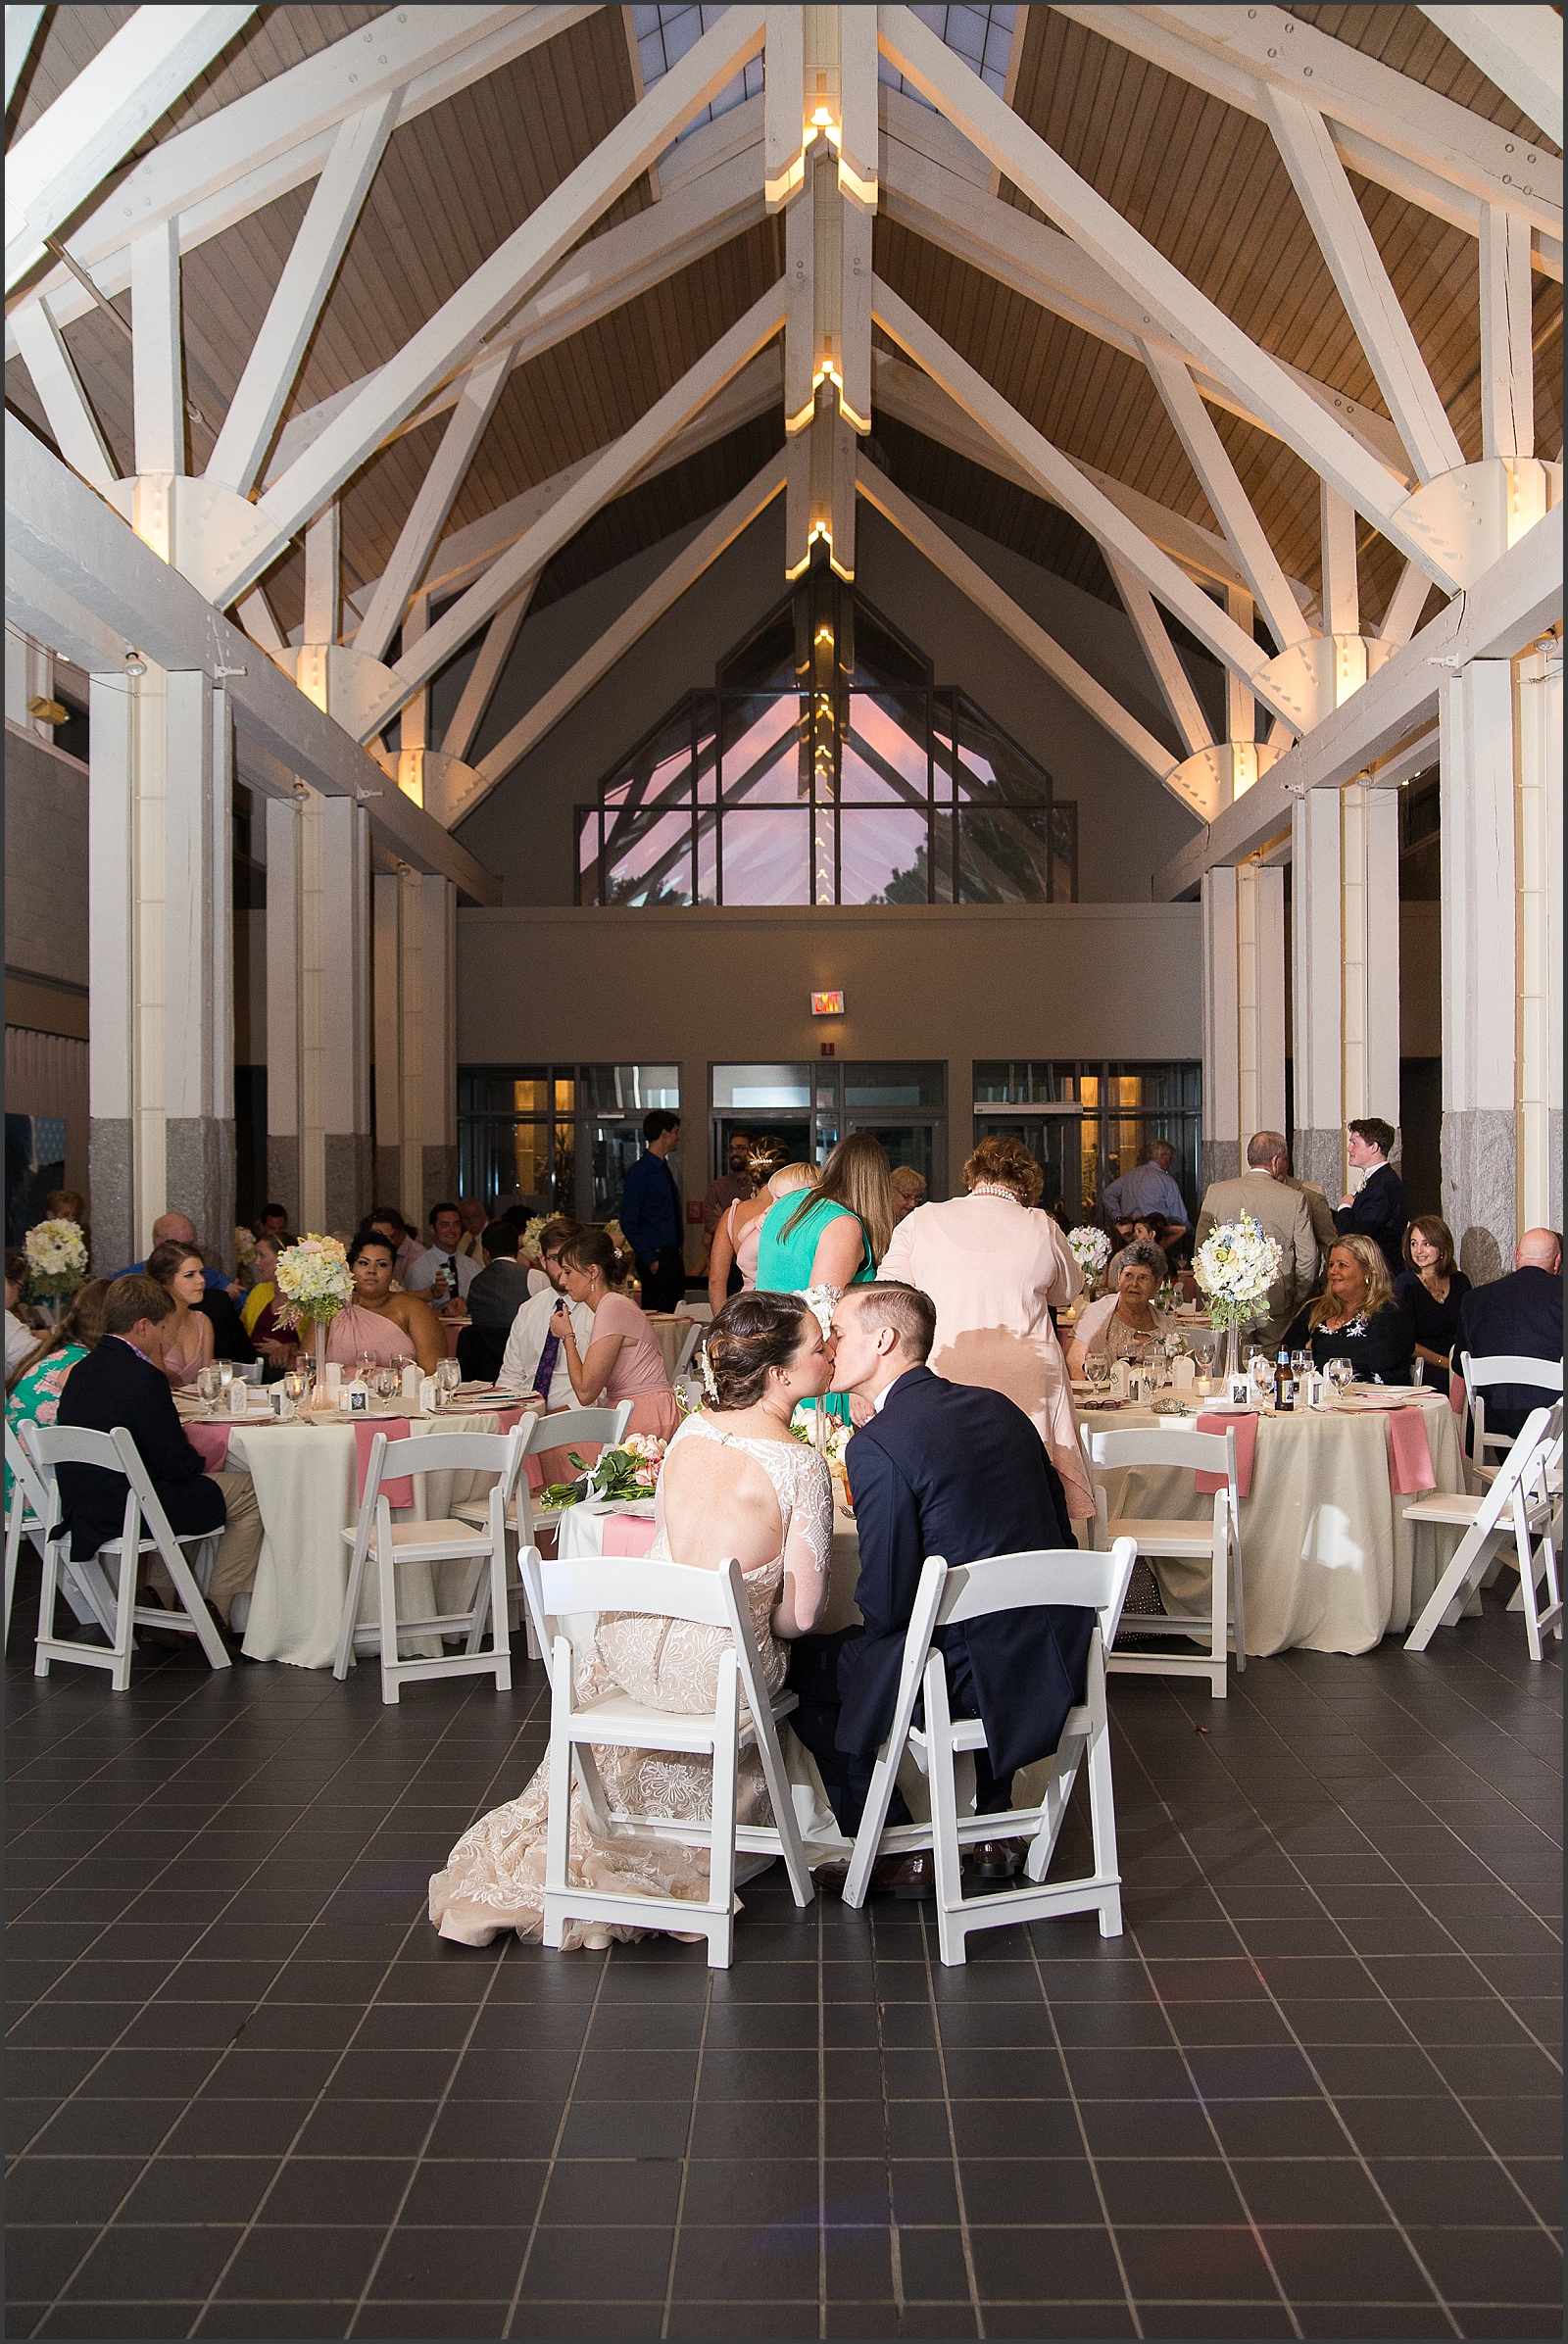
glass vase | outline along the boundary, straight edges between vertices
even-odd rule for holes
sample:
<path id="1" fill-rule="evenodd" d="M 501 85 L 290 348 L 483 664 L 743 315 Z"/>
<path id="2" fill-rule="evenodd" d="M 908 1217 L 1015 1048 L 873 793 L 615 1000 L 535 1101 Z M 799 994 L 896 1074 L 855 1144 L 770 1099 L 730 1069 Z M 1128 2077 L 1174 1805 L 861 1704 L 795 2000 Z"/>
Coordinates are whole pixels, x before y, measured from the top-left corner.
<path id="1" fill-rule="evenodd" d="M 1242 1336 L 1240 1324 L 1233 1321 L 1226 1327 L 1223 1372 L 1228 1390 L 1230 1379 L 1242 1374 Z"/>

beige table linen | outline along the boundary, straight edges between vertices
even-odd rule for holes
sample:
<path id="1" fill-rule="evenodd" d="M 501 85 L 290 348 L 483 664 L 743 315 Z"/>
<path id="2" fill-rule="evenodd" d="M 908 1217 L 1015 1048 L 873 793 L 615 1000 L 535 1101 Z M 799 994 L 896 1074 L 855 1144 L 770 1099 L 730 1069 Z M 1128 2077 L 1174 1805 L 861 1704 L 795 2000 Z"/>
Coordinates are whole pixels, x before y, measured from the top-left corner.
<path id="1" fill-rule="evenodd" d="M 235 1429 L 229 1442 L 229 1462 L 253 1475 L 265 1531 L 243 1647 L 246 1657 L 328 1670 L 333 1663 L 352 1551 L 340 1534 L 358 1518 L 356 1444 L 352 1425 L 330 1422 Z M 397 1520 L 445 1518 L 456 1503 L 488 1493 L 493 1474 L 439 1474 L 414 1482 L 415 1508 L 393 1510 Z M 426 1566 L 408 1565 L 396 1574 L 402 1616 L 426 1616 L 457 1601 L 467 1565 L 442 1565 L 436 1587 Z M 410 1420 L 411 1439 L 434 1433 L 497 1433 L 500 1417 L 488 1412 Z M 362 1622 L 375 1619 L 378 1599 L 373 1572 L 367 1572 L 359 1617 Z M 435 1638 L 412 1639 L 407 1656 L 431 1656 L 440 1648 Z M 399 1441 L 388 1461 L 394 1471 Z"/>
<path id="2" fill-rule="evenodd" d="M 1383 1413 L 1332 1411 L 1264 1415 L 1259 1424 L 1250 1493 L 1241 1505 L 1248 1655 L 1260 1657 L 1293 1648 L 1355 1654 L 1374 1648 L 1386 1633 L 1404 1630 L 1425 1604 L 1460 1535 L 1424 1528 L 1419 1546 L 1404 1510 L 1416 1499 L 1392 1492 Z M 1104 1474 L 1111 1537 L 1118 1516 L 1196 1520 L 1212 1516 L 1212 1496 L 1197 1494 L 1191 1470 L 1133 1468 Z M 1421 1401 L 1438 1491 L 1461 1491 L 1468 1486 L 1455 1417 L 1441 1394 Z M 1166 1609 L 1176 1615 L 1207 1614 L 1207 1569 L 1177 1560 L 1159 1560 L 1156 1569 Z M 1111 1431 L 1170 1423 L 1146 1410 L 1082 1410 L 1084 1423 L 1096 1430 Z"/>

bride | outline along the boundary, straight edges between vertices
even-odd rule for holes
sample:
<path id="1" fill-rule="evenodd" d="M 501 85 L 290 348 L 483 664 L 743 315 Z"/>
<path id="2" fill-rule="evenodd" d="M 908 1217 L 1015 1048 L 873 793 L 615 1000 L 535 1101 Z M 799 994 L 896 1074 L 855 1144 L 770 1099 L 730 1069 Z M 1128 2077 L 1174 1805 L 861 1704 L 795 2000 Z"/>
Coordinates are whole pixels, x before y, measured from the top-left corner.
<path id="1" fill-rule="evenodd" d="M 824 1460 L 788 1432 L 794 1405 L 827 1391 L 832 1365 L 811 1307 L 794 1294 L 749 1293 L 734 1297 L 712 1322 L 704 1370 L 707 1406 L 682 1424 L 667 1451 L 656 1496 L 657 1533 L 650 1558 L 710 1571 L 732 1556 L 741 1562 L 763 1676 L 770 1691 L 781 1690 L 788 1668 L 786 1642 L 812 1630 L 826 1607 L 832 1521 L 831 1481 Z M 542 1930 L 549 1763 L 547 1757 L 520 1795 L 469 1827 L 430 1883 L 429 1918 L 449 1940 L 484 1946 L 504 1928 L 536 1941 Z M 603 1614 L 591 1647 L 577 1654 L 578 1699 L 621 1692 L 655 1706 L 688 1714 L 711 1709 L 729 1631 L 647 1614 Z M 706 1900 L 709 1852 L 672 1841 L 596 1836 L 574 1781 L 567 1877 L 580 1885 Z M 710 1816 L 710 1761 L 702 1755 L 594 1747 L 612 1817 L 691 1824 Z M 738 1786 L 738 1820 L 766 1827 L 772 1820 L 757 1751 L 743 1752 Z M 620 1926 L 568 1922 L 563 1946 L 597 1948 L 643 1933 Z"/>

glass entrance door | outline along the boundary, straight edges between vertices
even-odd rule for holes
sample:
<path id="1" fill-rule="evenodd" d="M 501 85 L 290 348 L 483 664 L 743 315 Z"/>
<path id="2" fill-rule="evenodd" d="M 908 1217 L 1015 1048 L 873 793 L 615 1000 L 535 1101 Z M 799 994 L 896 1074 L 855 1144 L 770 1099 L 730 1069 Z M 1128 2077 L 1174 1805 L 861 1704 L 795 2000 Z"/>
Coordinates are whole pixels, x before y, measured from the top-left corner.
<path id="1" fill-rule="evenodd" d="M 946 1063 L 906 1061 L 872 1062 L 817 1061 L 715 1065 L 710 1068 L 710 1170 L 714 1178 L 728 1169 L 729 1138 L 739 1129 L 755 1140 L 775 1136 L 785 1143 L 791 1159 L 822 1162 L 841 1137 L 857 1129 L 874 1133 L 887 1149 L 893 1167 L 907 1163 L 921 1173 L 933 1201 L 946 1195 Z"/>

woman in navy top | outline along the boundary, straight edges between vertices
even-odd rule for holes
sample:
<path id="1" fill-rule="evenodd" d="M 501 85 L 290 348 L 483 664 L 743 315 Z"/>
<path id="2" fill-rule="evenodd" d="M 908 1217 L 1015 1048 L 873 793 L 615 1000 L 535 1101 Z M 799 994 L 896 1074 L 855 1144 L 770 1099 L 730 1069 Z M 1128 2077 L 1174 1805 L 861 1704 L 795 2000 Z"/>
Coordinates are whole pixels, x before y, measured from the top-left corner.
<path id="1" fill-rule="evenodd" d="M 1457 1340 L 1460 1301 L 1470 1290 L 1470 1281 L 1456 1266 L 1453 1236 L 1446 1223 L 1438 1215 L 1422 1215 L 1411 1221 L 1404 1234 L 1402 1251 L 1408 1267 L 1394 1281 L 1394 1292 L 1409 1311 L 1414 1326 L 1416 1358 L 1427 1363 L 1426 1384 L 1446 1392 L 1449 1383 L 1448 1362 Z"/>
<path id="2" fill-rule="evenodd" d="M 1299 1312 L 1282 1341 L 1285 1349 L 1306 1349 L 1320 1370 L 1334 1357 L 1347 1358 L 1361 1383 L 1408 1384 L 1412 1374 L 1413 1333 L 1408 1308 L 1390 1289 L 1381 1250 L 1368 1237 L 1353 1235 L 1337 1239 L 1329 1254 L 1325 1291 Z"/>

